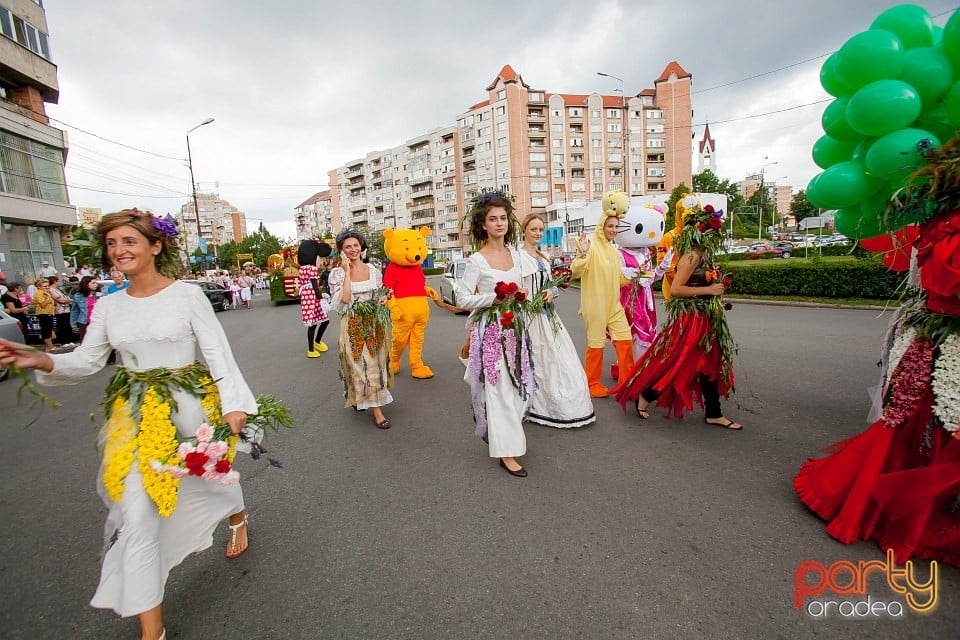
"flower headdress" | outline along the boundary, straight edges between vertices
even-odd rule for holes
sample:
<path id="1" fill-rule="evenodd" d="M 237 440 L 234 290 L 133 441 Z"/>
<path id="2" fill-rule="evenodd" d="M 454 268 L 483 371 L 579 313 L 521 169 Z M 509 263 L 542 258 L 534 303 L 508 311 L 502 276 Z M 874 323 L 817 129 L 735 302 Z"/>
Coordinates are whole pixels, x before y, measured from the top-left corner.
<path id="1" fill-rule="evenodd" d="M 176 221 L 169 213 L 162 218 L 157 218 L 154 214 L 150 214 L 152 220 L 152 224 L 154 228 L 167 238 L 172 238 L 178 236 L 179 232 Z"/>
<path id="2" fill-rule="evenodd" d="M 480 240 L 481 233 L 485 238 L 483 227 L 483 218 L 491 206 L 500 206 L 497 201 L 508 203 L 509 223 L 509 230 L 507 236 L 507 243 L 511 244 L 521 237 L 520 224 L 513 211 L 514 196 L 508 194 L 501 190 L 479 192 L 471 201 L 469 210 L 464 219 L 465 230 L 470 234 L 472 247 L 474 251 L 478 250 L 482 244 Z"/>
<path id="3" fill-rule="evenodd" d="M 708 204 L 702 208 L 698 206 L 691 209 L 684 219 L 684 224 L 675 242 L 675 247 L 678 255 L 682 256 L 692 250 L 695 246 L 701 248 L 707 255 L 711 263 L 714 255 L 721 249 L 724 237 L 723 232 L 723 210 L 715 209 L 712 205 Z"/>

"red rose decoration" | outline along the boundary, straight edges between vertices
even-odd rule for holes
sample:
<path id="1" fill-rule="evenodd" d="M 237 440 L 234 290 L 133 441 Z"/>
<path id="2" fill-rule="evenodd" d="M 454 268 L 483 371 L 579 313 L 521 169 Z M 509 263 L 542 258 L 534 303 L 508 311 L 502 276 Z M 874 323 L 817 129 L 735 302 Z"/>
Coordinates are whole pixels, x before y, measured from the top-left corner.
<path id="1" fill-rule="evenodd" d="M 714 212 L 714 208 L 712 205 L 708 204 L 703 208 L 704 211 L 708 213 L 712 213 Z"/>
<path id="2" fill-rule="evenodd" d="M 698 224 L 698 227 L 700 232 L 705 232 L 707 229 L 707 224 L 702 222 Z"/>
<path id="3" fill-rule="evenodd" d="M 507 283 L 501 281 L 501 282 L 496 283 L 494 290 L 497 300 L 501 300 L 505 299 L 508 293 L 508 287 Z"/>
<path id="4" fill-rule="evenodd" d="M 729 276 L 724 276 L 722 280 L 722 284 L 725 288 L 729 288 L 732 284 L 732 278 L 728 275 Z"/>
<path id="5" fill-rule="evenodd" d="M 204 472 L 204 465 L 208 462 L 209 458 L 206 454 L 199 452 L 191 452 L 186 454 L 185 461 L 185 465 L 189 471 L 189 475 L 203 476 Z"/>
<path id="6" fill-rule="evenodd" d="M 723 224 L 721 219 L 716 217 L 711 217 L 707 224 L 710 229 L 717 230 L 721 229 Z"/>
<path id="7" fill-rule="evenodd" d="M 507 311 L 502 314 L 499 321 L 502 327 L 507 328 L 512 327 L 514 316 L 514 312 Z"/>
<path id="8" fill-rule="evenodd" d="M 921 225 L 919 237 L 915 244 L 917 251 L 917 261 L 921 271 L 921 281 L 924 289 L 936 296 L 952 297 L 960 293 L 960 209 L 950 213 L 937 216 Z"/>
<path id="9" fill-rule="evenodd" d="M 526 293 L 522 291 L 519 291 L 514 294 L 514 300 L 517 302 L 522 302 L 526 300 Z"/>
<path id="10" fill-rule="evenodd" d="M 228 473 L 231 469 L 231 465 L 229 461 L 224 459 L 225 460 L 220 460 L 216 463 L 215 467 L 215 471 L 219 473 Z"/>
<path id="11" fill-rule="evenodd" d="M 512 282 L 507 285 L 507 293 L 510 294 L 514 294 L 519 291 L 519 287 L 516 283 Z"/>

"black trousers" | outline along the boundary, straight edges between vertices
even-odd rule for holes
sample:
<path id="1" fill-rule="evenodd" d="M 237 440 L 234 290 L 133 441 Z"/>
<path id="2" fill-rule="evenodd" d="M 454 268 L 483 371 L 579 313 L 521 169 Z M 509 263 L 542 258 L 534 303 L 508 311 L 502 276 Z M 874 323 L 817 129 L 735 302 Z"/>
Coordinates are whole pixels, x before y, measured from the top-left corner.
<path id="1" fill-rule="evenodd" d="M 711 380 L 706 376 L 701 374 L 699 377 L 705 409 L 705 418 L 710 419 L 715 419 L 723 416 L 721 407 L 717 381 Z M 652 389 L 646 389 L 641 394 L 644 399 L 651 404 L 656 401 L 660 394 L 656 391 Z"/>

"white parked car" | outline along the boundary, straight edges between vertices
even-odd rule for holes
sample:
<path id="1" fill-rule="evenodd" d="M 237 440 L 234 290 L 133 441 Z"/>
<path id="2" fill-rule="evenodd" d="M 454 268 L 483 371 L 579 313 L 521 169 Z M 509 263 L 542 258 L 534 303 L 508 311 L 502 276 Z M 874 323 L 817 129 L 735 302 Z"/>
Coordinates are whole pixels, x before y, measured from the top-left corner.
<path id="1" fill-rule="evenodd" d="M 448 262 L 446 266 L 438 287 L 438 294 L 442 300 L 454 306 L 458 306 L 456 296 L 456 285 L 462 280 L 467 264 L 467 260 L 461 259 Z"/>

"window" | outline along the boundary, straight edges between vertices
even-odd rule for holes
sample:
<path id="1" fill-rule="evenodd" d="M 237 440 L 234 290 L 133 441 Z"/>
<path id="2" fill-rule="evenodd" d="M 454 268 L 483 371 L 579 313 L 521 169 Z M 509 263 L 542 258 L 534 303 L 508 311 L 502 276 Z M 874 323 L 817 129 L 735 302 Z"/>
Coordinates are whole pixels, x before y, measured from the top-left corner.
<path id="1" fill-rule="evenodd" d="M 538 152 L 532 152 L 528 155 L 531 162 L 546 162 L 546 153 Z"/>
<path id="2" fill-rule="evenodd" d="M 506 92 L 505 90 L 501 90 L 497 92 L 497 99 L 500 100 L 505 100 L 506 98 Z"/>
<path id="3" fill-rule="evenodd" d="M 543 94 L 538 92 L 532 92 L 528 94 L 528 102 L 543 102 Z"/>
<path id="4" fill-rule="evenodd" d="M 505 121 L 501 121 L 496 124 L 496 131 L 500 132 L 506 130 L 507 126 L 507 122 Z"/>
<path id="5" fill-rule="evenodd" d="M 621 154 L 619 153 L 612 153 L 608 154 L 608 162 L 621 162 Z"/>
<path id="6" fill-rule="evenodd" d="M 507 144 L 507 138 L 505 137 L 501 137 L 497 139 L 497 146 L 498 148 L 505 147 Z"/>
<path id="7" fill-rule="evenodd" d="M 610 138 L 607 140 L 608 144 L 608 148 L 620 148 L 622 141 L 620 138 Z"/>
<path id="8" fill-rule="evenodd" d="M 581 180 L 579 181 L 571 181 L 571 191 L 578 192 L 585 192 L 585 182 Z"/>
<path id="9" fill-rule="evenodd" d="M 542 176 L 547 176 L 547 169 L 544 167 L 534 167 L 530 169 L 531 176 L 537 177 Z"/>
<path id="10" fill-rule="evenodd" d="M 582 117 L 582 111 L 584 111 L 580 108 L 574 108 L 576 107 L 572 108 L 569 108 L 568 111 L 570 117 Z"/>
<path id="11" fill-rule="evenodd" d="M 572 163 L 583 163 L 584 159 L 584 157 L 582 153 L 575 153 L 571 154 L 570 159 Z"/>
<path id="12" fill-rule="evenodd" d="M 599 178 L 603 177 L 603 169 L 601 168 L 592 168 L 591 171 L 592 177 Z"/>
<path id="13" fill-rule="evenodd" d="M 562 148 L 564 145 L 564 140 L 561 138 L 557 139 L 552 139 L 551 142 L 551 146 L 555 148 Z"/>
<path id="14" fill-rule="evenodd" d="M 647 169 L 647 175 L 650 177 L 665 177 L 665 168 L 654 168 L 652 167 Z"/>
<path id="15" fill-rule="evenodd" d="M 557 168 L 553 170 L 552 174 L 553 178 L 557 179 L 561 179 L 565 177 L 565 170 L 562 168 Z"/>
<path id="16" fill-rule="evenodd" d="M 583 147 L 583 139 L 581 138 L 577 137 L 575 138 L 571 138 L 570 141 L 570 146 L 573 147 Z"/>
<path id="17" fill-rule="evenodd" d="M 547 182 L 543 181 L 532 181 L 530 184 L 530 190 L 533 192 L 544 192 L 548 191 L 548 186 Z"/>
<path id="18" fill-rule="evenodd" d="M 646 127 L 646 132 L 650 134 L 662 134 L 664 131 L 664 125 L 661 123 L 648 123 Z"/>
<path id="19" fill-rule="evenodd" d="M 594 109 L 590 110 L 590 117 L 593 118 L 600 118 L 601 116 L 601 110 L 597 109 Z"/>
<path id="20" fill-rule="evenodd" d="M 622 183 L 618 181 L 616 182 L 611 182 L 610 185 L 610 189 L 615 191 L 617 190 L 621 190 L 622 188 Z"/>
<path id="21" fill-rule="evenodd" d="M 490 126 L 486 126 L 478 129 L 477 132 L 478 137 L 482 136 L 486 136 L 491 134 L 492 130 Z"/>
<path id="22" fill-rule="evenodd" d="M 606 130 L 610 133 L 621 133 L 621 125 L 618 123 L 609 123 Z"/>
<path id="23" fill-rule="evenodd" d="M 68 202 L 63 169 L 63 151 L 16 135 L 9 132 L 0 131 L 0 191 L 40 199 L 64 203 Z"/>
<path id="24" fill-rule="evenodd" d="M 590 132 L 593 133 L 601 133 L 602 131 L 602 125 L 599 123 L 594 123 L 590 125 Z"/>
<path id="25" fill-rule="evenodd" d="M 662 139 L 647 139 L 646 144 L 647 148 L 665 148 L 665 141 Z"/>
<path id="26" fill-rule="evenodd" d="M 663 110 L 658 110 L 652 109 L 646 111 L 648 118 L 653 119 L 663 119 Z"/>
<path id="27" fill-rule="evenodd" d="M 8 223 L 3 223 L 2 232 L 7 239 L 11 254 L 12 268 L 6 272 L 11 279 L 23 283 L 28 276 L 33 276 L 38 272 L 43 261 L 54 264 L 54 255 L 51 235 L 56 229 L 52 227 L 31 226 Z"/>
<path id="28" fill-rule="evenodd" d="M 564 154 L 553 154 L 552 157 L 552 162 L 555 164 L 563 165 L 564 158 Z"/>
<path id="29" fill-rule="evenodd" d="M 592 140 L 591 138 L 591 147 L 594 148 L 601 148 L 602 146 L 602 139 L 597 138 L 593 138 Z"/>
<path id="30" fill-rule="evenodd" d="M 474 116 L 470 115 L 471 116 L 466 116 L 458 121 L 458 126 L 463 127 L 472 126 L 474 122 Z"/>
<path id="31" fill-rule="evenodd" d="M 596 194 L 603 193 L 604 191 L 604 187 L 603 183 L 595 183 L 597 182 L 593 183 L 593 192 Z"/>
<path id="32" fill-rule="evenodd" d="M 610 177 L 620 177 L 622 171 L 618 168 L 611 168 L 610 170 L 609 168 L 609 173 Z"/>
<path id="33" fill-rule="evenodd" d="M 505 106 L 497 106 L 495 110 L 495 114 L 498 115 L 504 115 L 505 113 Z"/>
<path id="34" fill-rule="evenodd" d="M 50 61 L 49 43 L 47 35 L 19 17 L 13 14 L 6 8 L 0 6 L 0 31 L 5 36 Z"/>
<path id="35" fill-rule="evenodd" d="M 562 118 L 562 111 L 558 109 L 554 109 L 552 110 L 551 111 L 551 116 L 557 118 Z"/>
<path id="36" fill-rule="evenodd" d="M 617 109 L 607 109 L 607 118 L 620 119 L 621 115 L 619 110 Z"/>

